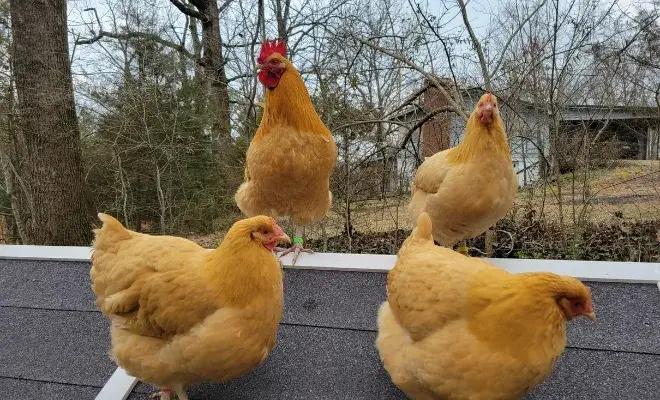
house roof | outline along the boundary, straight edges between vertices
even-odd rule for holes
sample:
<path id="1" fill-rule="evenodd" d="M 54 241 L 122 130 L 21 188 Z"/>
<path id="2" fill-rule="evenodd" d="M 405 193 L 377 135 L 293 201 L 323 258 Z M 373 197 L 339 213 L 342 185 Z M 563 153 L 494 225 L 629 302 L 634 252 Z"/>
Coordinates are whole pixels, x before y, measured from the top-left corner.
<path id="1" fill-rule="evenodd" d="M 634 119 L 655 120 L 660 119 L 659 107 L 615 105 L 611 106 L 588 104 L 569 104 L 560 106 L 561 111 L 560 115 L 561 121 L 575 121 L 614 120 L 625 120 Z M 419 105 L 414 104 L 397 114 L 393 119 L 399 121 L 416 121 L 424 117 L 429 110 L 425 110 L 421 100 Z M 542 108 L 532 102 L 516 98 L 500 97 L 503 107 L 519 109 L 524 108 L 533 113 L 542 113 Z M 478 86 L 473 86 L 459 89 L 469 114 L 480 96 L 485 93 L 485 89 Z M 430 82 L 426 80 L 422 87 L 410 97 L 409 101 L 417 99 L 427 90 L 435 86 Z M 451 79 L 439 78 L 440 82 L 445 81 L 449 85 L 453 84 Z M 451 111 L 445 113 L 451 113 L 459 115 Z"/>
<path id="2" fill-rule="evenodd" d="M 226 384 L 206 383 L 191 387 L 188 392 L 191 399 L 404 399 L 403 394 L 391 384 L 389 377 L 382 367 L 374 344 L 376 336 L 376 309 L 385 298 L 386 273 L 337 270 L 307 270 L 285 269 L 285 312 L 280 328 L 277 345 L 265 363 L 240 379 Z M 108 356 L 109 344 L 108 323 L 96 309 L 89 285 L 89 262 L 0 259 L 0 356 L 0 388 L 7 399 L 93 399 L 117 368 Z M 568 325 L 568 348 L 550 378 L 526 398 L 533 399 L 649 399 L 660 393 L 660 382 L 657 378 L 660 367 L 660 294 L 655 284 L 591 282 L 598 322 L 576 321 Z M 139 383 L 127 399 L 148 399 L 153 390 L 151 386 Z M 375 262 L 392 259 L 383 256 Z"/>

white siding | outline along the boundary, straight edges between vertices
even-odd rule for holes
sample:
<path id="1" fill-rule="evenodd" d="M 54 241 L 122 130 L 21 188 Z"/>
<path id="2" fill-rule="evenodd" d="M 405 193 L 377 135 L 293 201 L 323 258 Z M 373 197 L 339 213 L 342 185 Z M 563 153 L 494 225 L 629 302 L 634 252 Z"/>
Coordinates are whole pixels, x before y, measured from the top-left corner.
<path id="1" fill-rule="evenodd" d="M 502 115 L 509 140 L 514 168 L 518 176 L 518 181 L 520 186 L 532 185 L 540 176 L 540 165 L 542 165 L 542 158 L 539 153 L 539 147 L 547 156 L 549 149 L 549 128 L 547 123 L 529 110 L 519 110 L 515 113 L 505 107 Z M 452 127 L 450 141 L 452 147 L 458 145 L 465 135 L 465 122 L 457 115 L 452 121 Z"/>
<path id="2" fill-rule="evenodd" d="M 415 172 L 416 171 L 417 161 L 416 155 L 420 154 L 420 129 L 417 129 L 412 135 L 410 139 L 407 143 L 405 149 L 401 150 L 397 153 L 397 173 L 395 178 L 397 181 L 392 187 L 398 189 L 403 192 L 409 192 Z M 404 137 L 408 131 L 408 128 L 400 126 L 398 130 L 399 140 L 399 144 Z"/>

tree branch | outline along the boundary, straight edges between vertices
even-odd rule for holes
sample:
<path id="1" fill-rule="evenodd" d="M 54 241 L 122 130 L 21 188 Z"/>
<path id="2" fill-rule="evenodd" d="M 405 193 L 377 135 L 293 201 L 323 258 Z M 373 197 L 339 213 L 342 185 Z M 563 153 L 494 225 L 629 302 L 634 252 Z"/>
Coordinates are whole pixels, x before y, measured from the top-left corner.
<path id="1" fill-rule="evenodd" d="M 195 6 L 199 11 L 204 10 L 207 8 L 208 4 L 209 1 L 216 1 L 218 0 L 188 0 L 191 4 Z"/>
<path id="2" fill-rule="evenodd" d="M 166 40 L 155 34 L 140 32 L 130 32 L 122 34 L 118 33 L 104 31 L 99 17 L 96 8 L 88 8 L 83 11 L 91 11 L 94 13 L 97 23 L 99 26 L 99 33 L 94 36 L 94 37 L 86 39 L 77 39 L 75 42 L 76 45 L 92 44 L 100 40 L 105 37 L 121 40 L 139 39 L 143 39 L 152 41 L 174 50 L 193 60 L 197 60 L 196 56 L 188 51 L 183 45 Z M 94 30 L 90 29 L 91 33 L 94 34 Z"/>
<path id="3" fill-rule="evenodd" d="M 169 0 L 171 4 L 172 4 L 177 8 L 183 13 L 191 17 L 202 20 L 202 21 L 206 21 L 208 17 L 204 14 L 200 12 L 189 7 L 180 1 L 178 0 Z M 198 2 L 191 1 L 192 4 L 199 8 Z"/>
<path id="4" fill-rule="evenodd" d="M 441 43 L 443 47 L 446 56 L 449 69 L 455 86 L 458 86 L 458 81 L 455 74 L 452 63 L 452 58 L 447 45 L 446 41 L 432 25 L 426 15 L 422 12 L 421 7 L 419 3 L 416 4 L 418 14 L 421 15 L 427 25 Z M 408 0 L 411 7 L 413 7 L 411 0 Z"/>
<path id="5" fill-rule="evenodd" d="M 500 56 L 495 66 L 490 73 L 489 79 L 493 79 L 503 62 L 507 51 L 512 42 L 515 37 L 530 20 L 533 16 L 537 14 L 540 9 L 546 4 L 547 0 L 543 0 L 538 6 L 538 7 L 531 12 L 519 25 L 516 29 L 509 37 L 502 49 Z"/>
<path id="6" fill-rule="evenodd" d="M 163 39 L 157 35 L 143 32 L 131 32 L 123 34 L 101 31 L 97 35 L 92 38 L 86 39 L 80 39 L 75 42 L 77 45 L 92 44 L 104 38 L 105 37 L 119 40 L 142 39 L 149 40 L 174 50 L 193 60 L 196 60 L 195 55 L 191 53 L 182 45 Z"/>
<path id="7" fill-rule="evenodd" d="M 471 26 L 469 22 L 465 2 L 462 0 L 457 0 L 460 8 L 464 24 L 468 32 L 474 48 L 477 53 L 483 76 L 484 80 L 484 86 L 487 91 L 492 91 L 490 76 L 483 51 L 482 47 Z"/>
<path id="8" fill-rule="evenodd" d="M 359 42 L 398 60 L 402 62 L 417 71 L 429 80 L 445 97 L 453 109 L 467 122 L 468 116 L 462 104 L 459 104 L 448 92 L 435 76 L 434 76 L 403 56 L 394 53 L 375 44 L 370 41 L 357 36 L 349 31 L 348 35 Z"/>
<path id="9" fill-rule="evenodd" d="M 422 118 L 414 125 L 410 127 L 406 135 L 401 142 L 398 149 L 404 149 L 407 143 L 411 138 L 414 131 L 422 127 L 422 125 L 438 114 L 442 112 L 452 112 L 450 111 L 456 112 L 456 109 L 450 106 L 441 107 L 434 110 L 430 112 Z"/>
<path id="10" fill-rule="evenodd" d="M 253 78 L 255 75 L 255 73 L 247 73 L 243 74 L 237 75 L 227 79 L 228 83 L 234 81 L 241 79 L 248 78 Z"/>
<path id="11" fill-rule="evenodd" d="M 219 6 L 219 13 L 222 13 L 225 9 L 229 7 L 233 1 L 234 0 L 226 0 L 223 4 Z"/>

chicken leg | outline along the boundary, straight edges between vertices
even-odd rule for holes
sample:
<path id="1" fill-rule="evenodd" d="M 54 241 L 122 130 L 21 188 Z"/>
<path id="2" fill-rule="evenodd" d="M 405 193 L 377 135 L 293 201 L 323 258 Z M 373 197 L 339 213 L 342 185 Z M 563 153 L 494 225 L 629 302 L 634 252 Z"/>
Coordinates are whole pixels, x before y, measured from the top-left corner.
<path id="1" fill-rule="evenodd" d="M 458 247 L 457 246 L 456 251 L 466 256 L 469 256 L 469 253 L 468 248 L 466 242 L 466 240 L 461 240 Z"/>
<path id="2" fill-rule="evenodd" d="M 274 250 L 282 253 L 278 255 L 280 258 L 289 253 L 293 253 L 292 265 L 295 265 L 298 257 L 301 252 L 313 254 L 314 252 L 310 249 L 303 248 L 303 239 L 305 230 L 304 226 L 300 226 L 294 223 L 294 234 L 293 243 L 290 248 L 275 247 Z"/>
<path id="3" fill-rule="evenodd" d="M 171 388 L 163 388 L 162 390 L 158 392 L 153 394 L 150 396 L 153 400 L 157 398 L 161 400 L 174 400 L 172 394 L 173 392 Z"/>
<path id="4" fill-rule="evenodd" d="M 151 395 L 151 398 L 158 398 L 161 400 L 174 400 L 173 393 L 175 393 L 179 400 L 190 400 L 182 387 L 173 389 L 171 388 L 165 388 L 158 392 Z"/>

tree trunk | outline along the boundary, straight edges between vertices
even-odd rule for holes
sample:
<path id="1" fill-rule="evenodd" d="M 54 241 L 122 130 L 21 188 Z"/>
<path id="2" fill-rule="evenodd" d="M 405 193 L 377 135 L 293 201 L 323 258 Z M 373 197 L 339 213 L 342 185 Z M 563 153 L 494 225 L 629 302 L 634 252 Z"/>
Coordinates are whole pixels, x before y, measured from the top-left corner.
<path id="1" fill-rule="evenodd" d="M 211 142 L 213 151 L 221 153 L 225 151 L 230 138 L 230 123 L 228 81 L 225 70 L 225 62 L 222 52 L 222 41 L 220 33 L 220 11 L 217 0 L 188 0 L 189 4 L 180 1 L 170 0 L 180 11 L 201 22 L 202 29 L 201 42 L 198 41 L 196 20 L 190 21 L 189 29 L 193 37 L 193 47 L 199 68 L 195 72 L 195 80 L 203 85 L 202 90 L 206 100 L 198 106 L 197 110 L 211 126 Z M 198 79 L 200 71 L 203 77 L 202 82 Z"/>
<path id="2" fill-rule="evenodd" d="M 12 26 L 14 69 L 18 99 L 18 110 L 21 132 L 25 140 L 26 156 L 19 174 L 23 176 L 29 193 L 27 211 L 30 215 L 30 229 L 26 229 L 25 243 L 44 245 L 89 245 L 91 238 L 90 222 L 88 218 L 81 159 L 80 137 L 74 101 L 68 49 L 66 0 L 10 0 Z"/>
<path id="3" fill-rule="evenodd" d="M 230 135 L 229 108 L 228 81 L 225 70 L 225 63 L 222 51 L 222 42 L 220 32 L 220 18 L 217 0 L 205 0 L 198 9 L 204 14 L 205 18 L 202 22 L 202 44 L 203 55 L 200 63 L 203 67 L 206 81 L 209 86 L 209 99 L 207 113 L 210 118 L 213 141 L 218 152 L 226 148 Z"/>
<path id="4" fill-rule="evenodd" d="M 277 25 L 278 38 L 286 43 L 288 40 L 288 29 L 290 5 L 291 0 L 277 0 L 275 3 L 275 9 Z"/>

